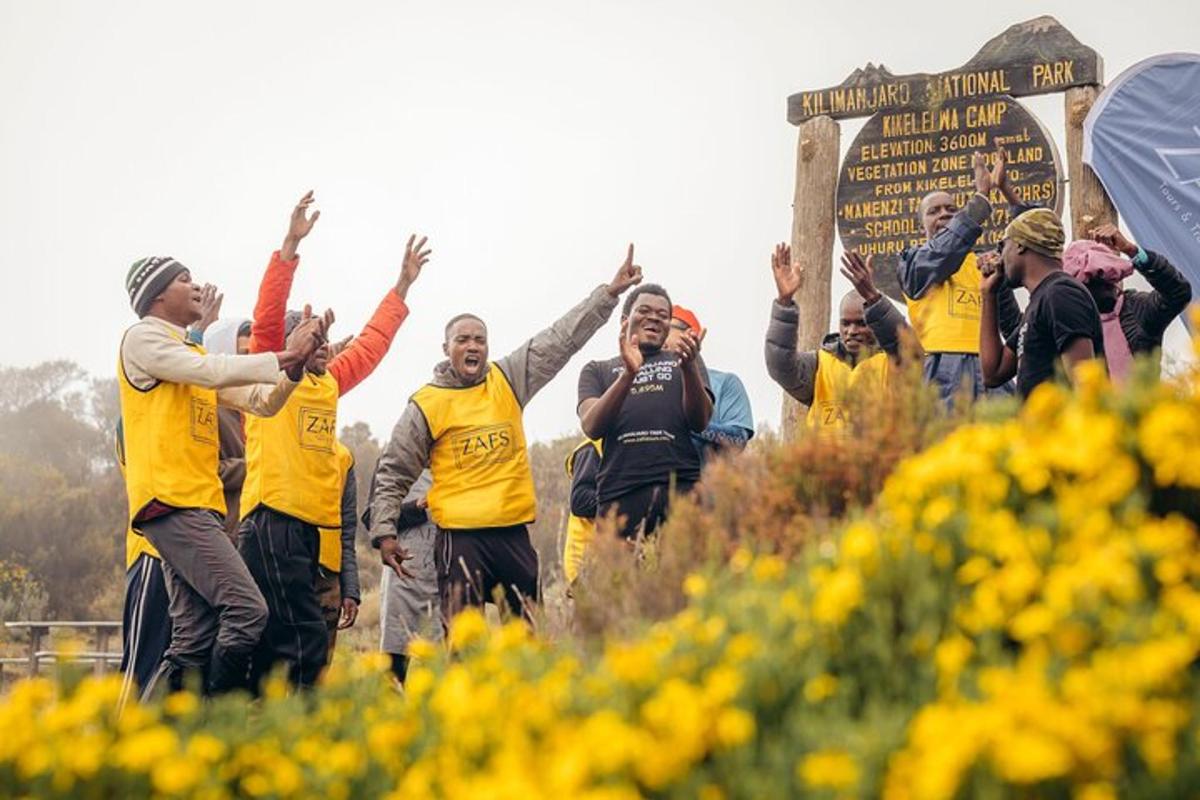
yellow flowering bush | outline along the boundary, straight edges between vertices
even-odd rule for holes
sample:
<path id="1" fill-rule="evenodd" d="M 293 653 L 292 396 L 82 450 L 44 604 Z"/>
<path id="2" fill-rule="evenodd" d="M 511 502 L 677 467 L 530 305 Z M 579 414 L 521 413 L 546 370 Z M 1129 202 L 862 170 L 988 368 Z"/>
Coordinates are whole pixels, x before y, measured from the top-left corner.
<path id="1" fill-rule="evenodd" d="M 187 693 L 116 712 L 117 680 L 22 681 L 0 701 L 0 794 L 21 796 L 300 797 L 671 798 L 872 797 L 919 800 L 973 796 L 1179 797 L 1199 787 L 1200 550 L 1197 546 L 1199 398 L 1190 379 L 1110 391 L 1101 375 L 1083 372 L 1077 391 L 1041 387 L 1016 416 L 966 424 L 897 466 L 874 504 L 791 549 L 745 536 L 729 557 L 701 564 L 674 590 L 686 598 L 682 611 L 605 640 L 533 634 L 519 621 L 492 627 L 474 610 L 457 617 L 445 646 L 419 640 L 404 693 L 391 687 L 383 660 L 369 655 L 336 663 L 316 691 L 298 696 L 272 684 L 260 702 L 234 696 L 205 704 Z M 695 509 L 674 518 L 663 536 L 714 536 Z M 746 507 L 764 502 L 748 486 Z"/>

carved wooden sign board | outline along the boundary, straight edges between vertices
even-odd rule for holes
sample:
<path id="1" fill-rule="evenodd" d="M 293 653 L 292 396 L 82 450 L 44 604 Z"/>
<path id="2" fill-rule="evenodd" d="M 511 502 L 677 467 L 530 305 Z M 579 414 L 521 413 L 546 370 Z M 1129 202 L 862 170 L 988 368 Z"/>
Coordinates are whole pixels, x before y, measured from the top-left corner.
<path id="1" fill-rule="evenodd" d="M 1054 141 L 1035 116 L 1014 97 L 1062 91 L 1072 86 L 1096 84 L 1102 80 L 1102 61 L 1095 51 L 1083 45 L 1053 18 L 1042 17 L 1015 25 L 990 41 L 964 66 L 944 73 L 895 76 L 882 66 L 856 70 L 841 86 L 791 95 L 788 101 L 788 120 L 796 125 L 818 116 L 841 118 L 871 116 L 851 145 L 839 171 L 836 201 L 836 221 L 843 248 L 875 255 L 876 283 L 891 297 L 901 299 L 894 269 L 901 251 L 920 244 L 925 238 L 919 215 L 920 201 L 933 191 L 947 191 L 961 206 L 974 190 L 971 158 L 975 150 L 986 154 L 990 164 L 997 144 L 1005 146 L 1010 181 L 1022 201 L 1061 210 L 1063 170 Z M 1007 204 L 994 191 L 992 215 L 979 242 L 980 250 L 994 245 L 1010 218 Z"/>

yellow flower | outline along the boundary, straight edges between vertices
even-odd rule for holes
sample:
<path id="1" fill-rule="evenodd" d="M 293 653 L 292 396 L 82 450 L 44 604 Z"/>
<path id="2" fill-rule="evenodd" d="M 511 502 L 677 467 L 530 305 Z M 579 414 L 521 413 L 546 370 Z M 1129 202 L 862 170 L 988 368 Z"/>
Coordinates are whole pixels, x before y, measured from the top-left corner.
<path id="1" fill-rule="evenodd" d="M 697 598 L 702 597 L 708 592 L 708 580 L 703 576 L 695 573 L 691 573 L 685 578 L 683 586 L 684 592 L 688 597 Z"/>
<path id="2" fill-rule="evenodd" d="M 836 692 L 839 682 L 837 678 L 827 673 L 823 673 L 806 680 L 803 691 L 806 700 L 811 703 L 818 703 L 832 696 Z"/>
<path id="3" fill-rule="evenodd" d="M 756 726 L 754 718 L 743 709 L 731 707 L 721 710 L 717 715 L 715 729 L 717 743 L 723 748 L 731 748 L 741 745 L 754 736 Z"/>
<path id="4" fill-rule="evenodd" d="M 813 602 L 813 616 L 816 621 L 824 624 L 836 626 L 842 624 L 855 609 L 861 604 L 863 596 L 863 588 L 861 579 L 858 573 L 846 567 L 840 567 L 820 574 L 817 580 L 817 590 Z"/>
<path id="5" fill-rule="evenodd" d="M 858 783 L 858 769 L 852 757 L 842 749 L 824 749 L 805 755 L 797 766 L 797 776 L 811 788 L 843 790 L 853 788 Z"/>
<path id="6" fill-rule="evenodd" d="M 456 615 L 450 624 L 448 642 L 452 650 L 459 651 L 483 639 L 487 634 L 487 624 L 483 614 L 478 608 L 470 607 Z"/>
<path id="7" fill-rule="evenodd" d="M 187 716 L 199 709 L 199 701 L 195 694 L 188 691 L 180 691 L 170 694 L 163 702 L 163 710 L 169 715 L 177 717 Z"/>
<path id="8" fill-rule="evenodd" d="M 205 773 L 203 765 L 187 756 L 175 756 L 161 761 L 155 765 L 151 773 L 153 785 L 156 791 L 166 795 L 180 795 L 196 786 L 202 779 Z"/>

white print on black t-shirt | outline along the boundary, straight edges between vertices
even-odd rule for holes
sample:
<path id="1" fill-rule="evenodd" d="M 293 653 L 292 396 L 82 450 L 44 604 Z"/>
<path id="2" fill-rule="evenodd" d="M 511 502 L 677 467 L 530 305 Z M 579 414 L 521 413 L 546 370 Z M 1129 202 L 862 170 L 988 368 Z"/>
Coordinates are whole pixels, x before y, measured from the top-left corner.
<path id="1" fill-rule="evenodd" d="M 631 394 L 639 394 L 645 391 L 663 391 L 662 387 L 656 388 L 637 388 L 651 382 L 669 382 L 673 380 L 675 368 L 679 366 L 678 359 L 666 359 L 642 364 L 632 382 Z M 624 366 L 615 366 L 612 371 L 618 375 L 624 371 Z"/>
<path id="2" fill-rule="evenodd" d="M 618 442 L 623 445 L 653 442 L 673 442 L 676 438 L 670 431 L 658 429 L 650 430 L 629 431 L 619 434 L 617 438 Z"/>
<path id="3" fill-rule="evenodd" d="M 1024 320 L 1021 325 L 1018 333 L 1017 348 L 1017 357 L 1019 361 L 1024 358 L 1025 342 L 1028 326 L 1028 321 Z"/>

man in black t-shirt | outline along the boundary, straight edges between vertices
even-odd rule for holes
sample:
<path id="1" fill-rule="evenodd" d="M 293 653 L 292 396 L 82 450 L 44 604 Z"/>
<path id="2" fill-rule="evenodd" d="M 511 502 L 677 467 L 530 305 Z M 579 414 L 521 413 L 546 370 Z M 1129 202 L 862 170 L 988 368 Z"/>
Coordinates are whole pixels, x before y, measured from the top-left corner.
<path id="1" fill-rule="evenodd" d="M 585 436 L 603 440 L 603 457 L 597 481 L 598 518 L 616 511 L 621 536 L 629 538 L 652 533 L 666 516 L 671 489 L 686 493 L 700 477 L 701 459 L 690 435 L 704 431 L 710 419 L 713 406 L 707 373 L 699 355 L 699 340 L 688 331 L 682 335 L 676 352 L 664 351 L 672 316 L 672 302 L 663 287 L 651 284 L 636 288 L 623 307 L 619 355 L 605 361 L 593 361 L 584 366 L 579 379 L 578 412 Z"/>
<path id="2" fill-rule="evenodd" d="M 1099 313 L 1091 295 L 1084 286 L 1063 272 L 1061 259 L 1065 237 L 1061 220 L 1049 209 L 1034 209 L 1021 214 L 1007 228 L 998 253 L 981 260 L 983 305 L 981 317 L 981 366 L 987 386 L 997 386 L 1016 375 L 1018 392 L 1022 399 L 1027 398 L 1037 385 L 1054 378 L 1060 357 L 1069 377 L 1077 363 L 1103 356 L 1103 335 Z M 1010 285 L 1023 285 L 1030 293 L 1030 300 L 1018 329 L 1002 344 L 998 328 L 997 294 L 1006 277 Z"/>

